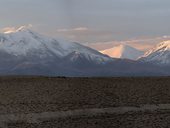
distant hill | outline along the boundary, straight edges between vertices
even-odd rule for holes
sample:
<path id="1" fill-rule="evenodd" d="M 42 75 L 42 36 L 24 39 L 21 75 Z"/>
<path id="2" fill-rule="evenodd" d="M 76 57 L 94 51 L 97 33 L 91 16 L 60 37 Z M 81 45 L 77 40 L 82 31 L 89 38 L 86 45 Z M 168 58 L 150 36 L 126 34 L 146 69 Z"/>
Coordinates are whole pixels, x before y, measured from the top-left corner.
<path id="1" fill-rule="evenodd" d="M 144 52 L 136 49 L 128 45 L 122 44 L 117 46 L 116 46 L 112 48 L 101 51 L 101 53 L 108 55 L 111 57 L 115 58 L 130 59 L 135 60 L 137 59 L 144 54 Z"/>

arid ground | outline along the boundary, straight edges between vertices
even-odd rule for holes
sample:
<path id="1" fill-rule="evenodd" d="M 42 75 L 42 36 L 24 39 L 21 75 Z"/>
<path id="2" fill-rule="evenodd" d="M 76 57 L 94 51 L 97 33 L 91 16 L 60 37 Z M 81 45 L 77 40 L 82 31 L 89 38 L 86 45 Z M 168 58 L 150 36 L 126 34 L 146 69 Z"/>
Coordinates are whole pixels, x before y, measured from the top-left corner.
<path id="1" fill-rule="evenodd" d="M 62 77 L 58 78 L 44 77 L 0 77 L 0 127 L 9 128 L 170 128 L 170 77 L 141 78 L 68 78 Z"/>

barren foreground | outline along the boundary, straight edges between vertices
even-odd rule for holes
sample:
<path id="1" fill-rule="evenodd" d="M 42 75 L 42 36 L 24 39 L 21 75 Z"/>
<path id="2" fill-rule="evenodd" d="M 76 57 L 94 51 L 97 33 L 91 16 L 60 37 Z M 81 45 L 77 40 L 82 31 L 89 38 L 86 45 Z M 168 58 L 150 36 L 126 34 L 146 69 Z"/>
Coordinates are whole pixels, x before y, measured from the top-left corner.
<path id="1" fill-rule="evenodd" d="M 166 77 L 158 78 L 61 78 L 39 77 L 0 77 L 0 127 L 19 128 L 89 128 L 152 128 L 159 127 L 168 128 L 170 125 L 170 78 Z"/>

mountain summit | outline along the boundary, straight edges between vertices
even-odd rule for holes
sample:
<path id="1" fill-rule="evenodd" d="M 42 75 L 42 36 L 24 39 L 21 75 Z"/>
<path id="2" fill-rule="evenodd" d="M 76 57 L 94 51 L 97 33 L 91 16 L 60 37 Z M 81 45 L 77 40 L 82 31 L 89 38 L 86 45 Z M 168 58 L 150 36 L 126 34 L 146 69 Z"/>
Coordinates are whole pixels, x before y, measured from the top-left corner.
<path id="1" fill-rule="evenodd" d="M 108 55 L 111 57 L 115 58 L 128 59 L 135 60 L 144 54 L 143 53 L 143 52 L 132 47 L 128 45 L 122 44 L 117 46 L 116 46 L 110 49 L 107 49 L 103 51 L 101 51 L 101 53 Z"/>
<path id="2" fill-rule="evenodd" d="M 33 75 L 58 75 L 75 76 L 73 75 L 79 76 L 83 75 L 85 71 L 82 71 L 76 67 L 87 68 L 91 68 L 97 65 L 102 65 L 113 61 L 114 59 L 95 50 L 75 42 L 70 42 L 65 40 L 46 37 L 31 30 L 24 27 L 21 27 L 15 31 L 8 32 L 0 34 L 0 74 L 10 74 Z"/>
<path id="3" fill-rule="evenodd" d="M 0 75 L 32 75 L 55 76 L 89 76 L 133 76 L 156 75 L 166 75 L 163 71 L 159 69 L 155 66 L 140 62 L 131 60 L 123 59 L 114 59 L 95 50 L 91 48 L 87 47 L 75 42 L 71 42 L 59 39 L 51 38 L 44 36 L 24 27 L 20 27 L 22 28 L 6 33 L 0 34 Z M 127 46 L 120 46 L 120 49 L 117 50 L 122 52 L 121 58 L 127 57 L 126 54 L 131 55 L 136 55 L 137 53 L 130 50 L 135 50 Z"/>
<path id="4" fill-rule="evenodd" d="M 95 50 L 77 43 L 59 39 L 50 38 L 39 34 L 24 27 L 21 27 L 15 31 L 11 32 L 5 33 L 0 34 L 0 52 L 3 52 L 12 55 L 20 57 L 27 56 L 36 56 L 41 58 L 46 57 L 55 57 L 62 58 L 69 55 L 70 54 L 74 53 L 72 52 L 84 54 L 84 57 L 85 55 L 87 59 L 94 59 L 92 60 L 96 63 L 102 63 L 102 62 L 111 60 L 112 59 L 107 56 L 102 54 Z"/>
<path id="5" fill-rule="evenodd" d="M 155 64 L 161 65 L 165 65 L 169 66 L 170 64 L 170 40 L 168 41 L 166 41 L 162 42 L 156 46 L 152 49 L 145 53 L 146 54 L 139 59 L 145 62 L 149 62 Z"/>

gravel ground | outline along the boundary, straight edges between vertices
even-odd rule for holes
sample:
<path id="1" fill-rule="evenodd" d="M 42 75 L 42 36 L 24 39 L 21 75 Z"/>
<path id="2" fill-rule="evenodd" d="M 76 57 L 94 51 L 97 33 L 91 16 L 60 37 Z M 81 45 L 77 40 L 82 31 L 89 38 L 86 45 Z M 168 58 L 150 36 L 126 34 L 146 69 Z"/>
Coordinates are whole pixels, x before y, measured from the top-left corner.
<path id="1" fill-rule="evenodd" d="M 169 128 L 170 126 L 170 111 L 162 112 L 164 111 L 161 111 L 157 112 L 148 112 L 142 113 L 144 112 L 134 113 L 128 113 L 120 115 L 109 115 L 107 114 L 98 116 L 90 117 L 75 117 L 77 118 L 72 117 L 63 119 L 53 119 L 46 121 L 44 121 L 38 124 L 30 124 L 25 122 L 21 122 L 13 123 L 8 124 L 8 128 Z"/>
<path id="2" fill-rule="evenodd" d="M 99 108 L 110 108 L 128 106 L 132 106 L 137 107 L 141 105 L 150 104 L 170 104 L 170 77 L 154 78 L 64 78 L 36 77 L 0 77 L 0 114 L 22 114 L 35 113 L 48 112 L 65 111 L 78 109 Z M 160 127 L 166 128 L 170 127 L 169 122 L 170 116 L 169 112 L 161 110 L 161 112 L 135 113 L 119 115 L 103 115 L 92 117 L 80 117 L 65 119 L 54 119 L 36 124 L 28 124 L 23 122 L 13 123 L 8 124 L 8 127 L 33 128 L 31 127 L 52 128 L 58 127 L 61 128 L 107 128 L 111 127 L 122 128 L 155 128 Z"/>

